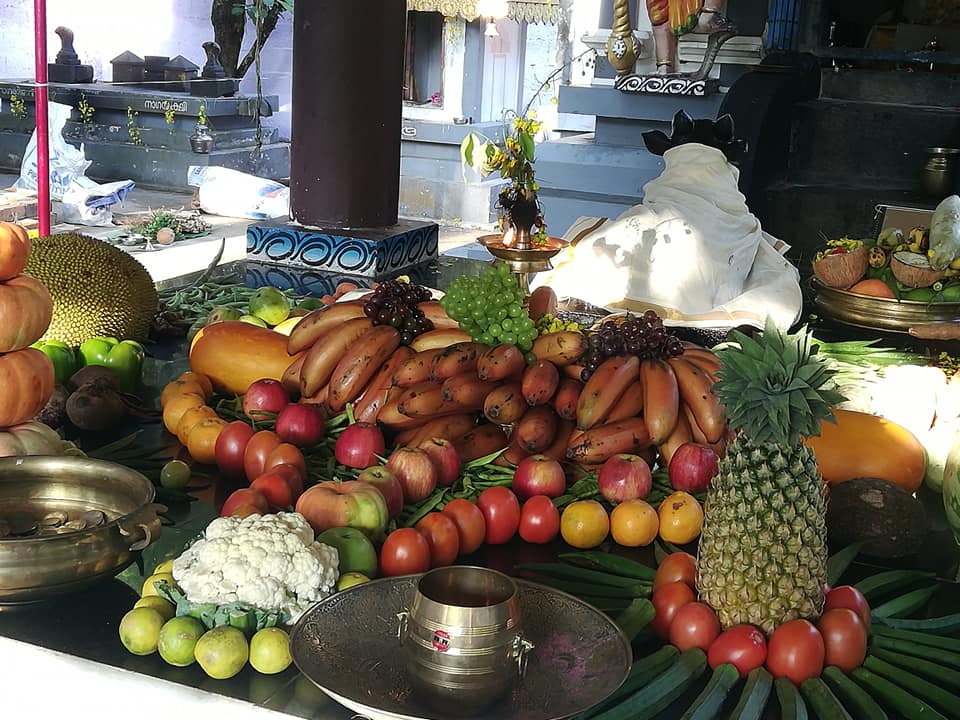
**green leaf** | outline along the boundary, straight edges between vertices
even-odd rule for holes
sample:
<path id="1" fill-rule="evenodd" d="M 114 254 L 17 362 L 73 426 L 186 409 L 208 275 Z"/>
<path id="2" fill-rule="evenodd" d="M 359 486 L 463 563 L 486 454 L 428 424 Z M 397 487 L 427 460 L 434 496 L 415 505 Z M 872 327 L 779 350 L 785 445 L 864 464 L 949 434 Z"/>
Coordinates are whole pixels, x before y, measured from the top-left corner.
<path id="1" fill-rule="evenodd" d="M 524 156 L 529 163 L 534 161 L 535 146 L 533 138 L 527 132 L 521 132 L 519 135 L 519 140 Z"/>

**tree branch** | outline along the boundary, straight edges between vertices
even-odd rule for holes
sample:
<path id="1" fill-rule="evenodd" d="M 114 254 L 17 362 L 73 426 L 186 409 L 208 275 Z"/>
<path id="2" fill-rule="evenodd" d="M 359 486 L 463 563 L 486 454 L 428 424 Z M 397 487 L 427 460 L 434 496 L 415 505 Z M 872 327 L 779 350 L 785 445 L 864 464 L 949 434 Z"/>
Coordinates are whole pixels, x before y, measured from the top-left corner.
<path id="1" fill-rule="evenodd" d="M 221 47 L 221 62 L 228 77 L 241 77 L 237 72 L 237 67 L 244 35 L 246 19 L 244 13 L 236 13 L 234 9 L 238 4 L 242 6 L 242 2 L 235 0 L 212 0 L 210 18 L 214 33 L 214 41 Z"/>

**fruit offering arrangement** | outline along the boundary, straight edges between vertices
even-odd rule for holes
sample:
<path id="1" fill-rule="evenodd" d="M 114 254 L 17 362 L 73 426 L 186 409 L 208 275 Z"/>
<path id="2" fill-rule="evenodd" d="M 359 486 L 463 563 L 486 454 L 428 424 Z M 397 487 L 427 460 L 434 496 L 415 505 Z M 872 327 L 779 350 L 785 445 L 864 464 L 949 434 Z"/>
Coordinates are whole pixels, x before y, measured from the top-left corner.
<path id="1" fill-rule="evenodd" d="M 844 238 L 826 241 L 824 248 L 816 254 L 813 264 L 813 273 L 824 286 L 864 295 L 929 303 L 960 301 L 960 219 L 960 196 L 951 196 L 940 203 L 934 212 L 930 227 L 914 227 L 906 233 L 898 228 L 886 228 L 873 240 L 855 240 Z"/>

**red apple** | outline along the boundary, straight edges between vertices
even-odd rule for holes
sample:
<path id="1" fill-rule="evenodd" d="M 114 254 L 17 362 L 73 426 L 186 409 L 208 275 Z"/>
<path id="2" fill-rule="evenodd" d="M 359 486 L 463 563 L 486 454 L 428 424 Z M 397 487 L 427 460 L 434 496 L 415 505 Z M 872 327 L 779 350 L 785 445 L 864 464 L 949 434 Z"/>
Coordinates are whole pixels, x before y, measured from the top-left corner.
<path id="1" fill-rule="evenodd" d="M 321 441 L 324 435 L 325 426 L 323 413 L 318 405 L 311 404 L 289 403 L 279 413 L 276 420 L 275 431 L 282 442 L 290 443 L 299 447 L 306 447 L 315 445 Z"/>
<path id="2" fill-rule="evenodd" d="M 429 496 L 437 486 L 437 470 L 431 457 L 421 448 L 405 447 L 400 447 L 392 453 L 387 462 L 386 468 L 396 476 L 403 490 L 404 501 L 407 503 L 418 502 Z"/>
<path id="3" fill-rule="evenodd" d="M 237 514 L 237 510 L 243 506 L 249 505 L 257 508 L 260 514 L 266 514 L 269 509 L 269 503 L 263 494 L 259 490 L 251 488 L 241 488 L 230 494 L 225 501 L 221 509 L 220 516 L 222 517 L 231 516 Z"/>
<path id="4" fill-rule="evenodd" d="M 305 518 L 317 533 L 336 527 L 352 527 L 362 531 L 373 540 L 378 541 L 383 538 L 388 522 L 386 502 L 380 490 L 361 481 L 325 481 L 312 486 L 305 491 L 297 501 L 295 509 Z"/>
<path id="5" fill-rule="evenodd" d="M 280 382 L 273 379 L 266 378 L 258 380 L 251 384 L 243 395 L 242 406 L 245 415 L 252 419 L 267 419 L 271 413 L 278 414 L 289 404 L 289 398 L 286 391 Z"/>
<path id="6" fill-rule="evenodd" d="M 444 438 L 431 438 L 421 443 L 419 447 L 425 451 L 434 463 L 437 470 L 437 484 L 444 487 L 452 485 L 459 476 L 462 464 L 460 456 L 453 444 Z"/>
<path id="7" fill-rule="evenodd" d="M 676 449 L 668 467 L 668 474 L 671 485 L 674 489 L 694 493 L 705 492 L 710 486 L 712 478 L 717 474 L 719 458 L 717 453 L 709 446 L 691 442 L 683 444 Z"/>
<path id="8" fill-rule="evenodd" d="M 649 466 L 645 460 L 637 455 L 622 453 L 613 456 L 606 460 L 601 467 L 598 474 L 598 486 L 601 494 L 608 502 L 619 503 L 635 499 L 643 499 L 650 493 L 652 486 L 652 478 Z"/>
<path id="9" fill-rule="evenodd" d="M 356 422 L 344 429 L 335 442 L 334 452 L 337 462 L 345 466 L 357 469 L 365 469 L 379 463 L 378 455 L 382 457 L 385 453 L 385 443 L 383 435 L 378 426 L 368 423 Z"/>
<path id="10" fill-rule="evenodd" d="M 561 496 L 566 491 L 566 477 L 562 466 L 558 461 L 541 454 L 535 454 L 524 458 L 520 461 L 514 474 L 512 486 L 515 493 L 522 500 L 538 495 L 543 495 L 553 498 Z"/>
<path id="11" fill-rule="evenodd" d="M 384 466 L 378 465 L 363 470 L 356 478 L 360 481 L 365 482 L 379 489 L 387 504 L 389 518 L 396 518 L 402 510 L 404 503 L 403 490 L 396 476 Z"/>

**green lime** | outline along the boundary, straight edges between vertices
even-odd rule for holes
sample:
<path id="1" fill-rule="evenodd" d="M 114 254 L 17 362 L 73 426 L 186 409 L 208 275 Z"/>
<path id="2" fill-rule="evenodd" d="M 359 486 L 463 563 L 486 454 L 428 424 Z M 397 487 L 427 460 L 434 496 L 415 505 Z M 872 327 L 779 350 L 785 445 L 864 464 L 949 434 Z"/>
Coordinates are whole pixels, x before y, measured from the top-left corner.
<path id="1" fill-rule="evenodd" d="M 180 489 L 184 488 L 189 484 L 191 477 L 191 469 L 189 465 L 182 460 L 176 459 L 166 463 L 161 470 L 160 475 L 160 483 L 163 487 L 173 489 Z"/>
<path id="2" fill-rule="evenodd" d="M 277 325 L 288 317 L 290 313 L 290 300 L 283 292 L 274 287 L 262 287 L 254 294 L 249 303 L 249 313 L 265 321 L 270 326 Z"/>
<path id="3" fill-rule="evenodd" d="M 164 579 L 168 584 L 173 585 L 174 581 L 172 574 L 166 573 L 150 575 L 144 582 L 141 592 L 141 597 L 153 596 L 158 594 L 155 583 Z"/>
<path id="4" fill-rule="evenodd" d="M 254 325 L 259 327 L 266 328 L 268 327 L 267 323 L 259 317 L 252 315 L 242 315 L 239 319 L 239 321 Z"/>
<path id="5" fill-rule="evenodd" d="M 935 291 L 930 288 L 917 288 L 904 292 L 902 295 L 903 299 L 911 301 L 924 302 L 928 302 L 932 300 L 935 295 Z"/>
<path id="6" fill-rule="evenodd" d="M 369 578 L 376 576 L 378 565 L 378 559 L 376 551 L 370 539 L 358 529 L 349 527 L 338 527 L 326 530 L 318 535 L 316 539 L 320 543 L 328 545 L 337 549 L 339 557 L 339 572 L 343 574 L 353 572 L 361 573 Z"/>
<path id="7" fill-rule="evenodd" d="M 119 633 L 122 644 L 130 652 L 136 655 L 149 655 L 157 650 L 159 636 L 165 621 L 163 617 L 157 610 L 147 607 L 133 608 L 123 616 L 119 626 Z"/>
<path id="8" fill-rule="evenodd" d="M 362 573 L 356 572 L 349 572 L 340 576 L 337 585 L 337 590 L 342 591 L 354 586 L 369 582 L 370 578 Z"/>
<path id="9" fill-rule="evenodd" d="M 239 309 L 229 307 L 219 306 L 214 308 L 208 316 L 205 324 L 208 325 L 220 322 L 229 321 L 235 321 L 240 319 L 243 314 Z"/>
<path id="10" fill-rule="evenodd" d="M 250 642 L 249 658 L 251 666 L 261 674 L 274 674 L 284 671 L 292 662 L 289 645 L 289 637 L 283 629 L 275 627 L 261 629 L 254 634 Z"/>
<path id="11" fill-rule="evenodd" d="M 199 620 L 190 616 L 180 616 L 168 620 L 163 626 L 159 635 L 157 648 L 160 655 L 168 664 L 178 667 L 186 667 L 195 661 L 194 653 L 195 647 L 200 638 L 205 632 L 205 627 Z"/>
<path id="12" fill-rule="evenodd" d="M 242 631 L 233 627 L 226 626 L 214 628 L 203 634 L 197 642 L 194 651 L 195 659 L 209 677 L 216 679 L 227 679 L 239 673 L 246 663 L 249 656 L 249 646 L 246 638 Z"/>
<path id="13" fill-rule="evenodd" d="M 960 283 L 950 283 L 941 291 L 941 297 L 944 302 L 955 302 L 960 301 Z"/>
<path id="14" fill-rule="evenodd" d="M 157 595 L 150 595 L 140 598 L 134 605 L 134 609 L 144 607 L 153 609 L 160 613 L 164 620 L 169 620 L 175 616 L 175 606 L 164 598 Z"/>

